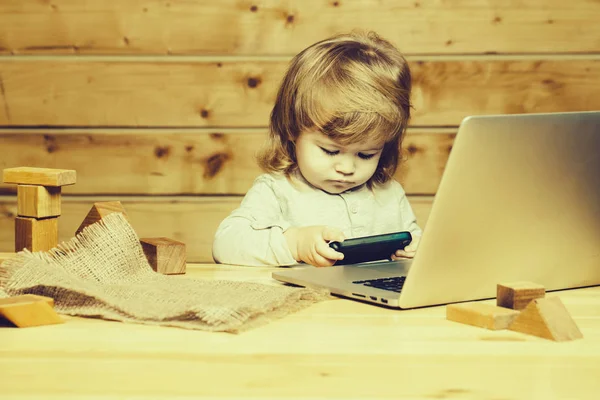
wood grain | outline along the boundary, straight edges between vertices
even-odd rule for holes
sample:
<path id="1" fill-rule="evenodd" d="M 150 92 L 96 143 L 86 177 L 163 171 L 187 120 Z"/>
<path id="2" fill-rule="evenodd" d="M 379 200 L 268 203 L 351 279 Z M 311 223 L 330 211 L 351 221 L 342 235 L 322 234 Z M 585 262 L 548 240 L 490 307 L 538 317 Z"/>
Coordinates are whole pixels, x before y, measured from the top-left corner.
<path id="1" fill-rule="evenodd" d="M 112 201 L 108 202 L 95 202 L 75 232 L 75 234 L 79 234 L 86 227 L 99 221 L 103 218 L 112 213 L 117 212 L 121 213 L 127 220 L 127 213 L 120 201 Z"/>
<path id="2" fill-rule="evenodd" d="M 486 303 L 478 302 L 470 302 L 468 303 L 449 304 L 446 308 L 446 317 L 448 320 L 484 328 L 491 330 L 498 330 L 507 329 L 509 326 L 519 314 L 519 311 L 505 308 Z"/>
<path id="3" fill-rule="evenodd" d="M 497 306 L 504 307 L 516 310 L 521 310 L 527 307 L 532 300 L 545 297 L 545 289 L 543 285 L 531 282 L 513 282 L 509 283 L 497 284 Z"/>
<path id="4" fill-rule="evenodd" d="M 212 262 L 212 243 L 215 232 L 220 222 L 234 209 L 239 206 L 242 197 L 234 196 L 214 197 L 210 196 L 194 197 L 119 197 L 127 213 L 129 220 L 139 237 L 168 237 L 186 244 L 187 262 Z M 73 237 L 76 230 L 84 219 L 94 202 L 116 200 L 118 198 L 94 197 L 77 197 L 63 196 L 63 211 L 59 221 L 59 241 L 64 241 Z M 0 196 L 0 252 L 9 252 L 14 250 L 14 220 L 17 210 L 16 198 L 12 196 Z M 429 196 L 419 196 L 409 198 L 419 223 L 423 228 L 426 224 L 433 198 Z"/>
<path id="5" fill-rule="evenodd" d="M 164 129 L 64 130 L 50 129 L 30 130 L 0 129 L 0 141 L 4 150 L 0 163 L 0 168 L 25 164 L 48 167 L 67 165 L 77 171 L 78 184 L 64 188 L 64 192 L 70 194 L 153 194 L 160 195 L 231 194 L 244 195 L 261 171 L 257 165 L 255 155 L 268 135 L 266 129 Z M 396 176 L 409 194 L 434 194 L 437 190 L 455 135 L 455 129 L 414 129 L 409 129 L 404 145 L 404 157 Z M 13 193 L 17 187 L 0 183 L 0 193 Z"/>
<path id="6" fill-rule="evenodd" d="M 58 244 L 58 217 L 53 217 L 40 219 L 16 216 L 13 223 L 14 227 L 14 245 L 13 249 L 18 252 L 25 248 L 33 252 L 50 250 Z"/>
<path id="7" fill-rule="evenodd" d="M 27 166 L 23 166 L 21 167 L 11 167 L 3 170 L 3 182 L 9 184 L 19 184 L 38 185 L 54 187 L 59 187 L 67 185 L 72 185 L 76 183 L 76 170 L 59 169 L 43 168 Z"/>
<path id="8" fill-rule="evenodd" d="M 40 218 L 60 216 L 61 210 L 61 187 L 49 187 L 33 185 L 22 185 L 17 185 L 18 214 L 19 216 Z"/>
<path id="9" fill-rule="evenodd" d="M 222 62 L 165 58 L 153 61 L 124 58 L 100 60 L 65 56 L 61 59 L 0 59 L 3 94 L 0 98 L 0 126 L 48 126 L 127 127 L 151 126 L 160 127 L 267 127 L 277 88 L 288 61 L 270 60 L 226 61 Z M 414 126 L 457 126 L 465 116 L 476 114 L 518 113 L 600 110 L 600 59 L 578 57 L 571 59 L 489 59 L 476 57 L 444 60 L 432 59 L 409 59 L 414 79 L 412 102 L 414 106 L 412 122 Z"/>
<path id="10" fill-rule="evenodd" d="M 568 3 L 558 0 L 518 2 L 457 1 L 449 2 L 425 0 L 415 1 L 380 1 L 368 0 L 334 1 L 308 0 L 292 2 L 282 0 L 254 1 L 222 0 L 217 3 L 210 0 L 176 1 L 135 1 L 107 0 L 100 2 L 73 0 L 53 2 L 30 0 L 4 0 L 0 4 L 0 52 L 16 54 L 230 54 L 243 55 L 254 54 L 269 55 L 294 54 L 310 44 L 336 33 L 359 29 L 374 29 L 394 42 L 406 52 L 415 54 L 450 53 L 503 53 L 596 52 L 600 41 L 600 28 L 597 23 L 600 7 L 597 1 L 575 0 Z"/>
<path id="11" fill-rule="evenodd" d="M 164 237 L 158 238 L 141 238 L 140 241 L 143 250 L 148 262 L 154 271 L 162 274 L 169 275 L 185 274 L 186 268 L 186 247 L 185 243 Z"/>
<path id="12" fill-rule="evenodd" d="M 545 298 L 538 298 L 531 301 L 509 327 L 510 330 L 541 337 L 547 339 L 557 341 L 568 341 L 582 338 L 583 336 L 576 323 L 559 297 L 554 296 Z"/>
<path id="13" fill-rule="evenodd" d="M 0 329 L 0 373 L 2 377 L 2 394 L 8 398 L 97 398 L 100 392 L 103 399 L 150 398 L 158 400 L 180 398 L 264 399 L 268 400 L 307 399 L 440 399 L 463 400 L 486 399 L 596 399 L 600 358 L 600 287 L 563 291 L 560 295 L 586 338 L 568 343 L 556 343 L 511 331 L 489 331 L 447 321 L 444 306 L 403 311 L 392 310 L 348 300 L 336 299 L 323 302 L 242 334 L 234 335 L 104 321 L 92 318 L 66 318 L 65 324 L 31 330 Z M 205 265 L 188 265 L 187 276 L 171 279 L 231 279 L 274 284 L 270 274 L 276 269 Z"/>

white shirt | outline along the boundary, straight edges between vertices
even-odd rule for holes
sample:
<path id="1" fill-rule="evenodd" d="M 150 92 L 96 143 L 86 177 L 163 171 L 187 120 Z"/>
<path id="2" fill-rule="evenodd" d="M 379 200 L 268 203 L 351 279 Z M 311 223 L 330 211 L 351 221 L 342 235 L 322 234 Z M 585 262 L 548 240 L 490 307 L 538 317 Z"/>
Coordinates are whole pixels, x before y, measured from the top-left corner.
<path id="1" fill-rule="evenodd" d="M 218 227 L 213 244 L 213 258 L 218 263 L 255 266 L 280 266 L 297 264 L 291 253 L 283 233 L 290 227 L 324 225 L 338 228 L 349 238 L 402 231 L 410 231 L 412 235 L 421 236 L 422 232 L 418 225 L 414 214 L 403 189 L 399 183 L 393 180 L 369 190 L 365 185 L 340 194 L 330 194 L 311 186 L 299 175 L 293 180 L 278 174 L 263 174 L 256 179 L 244 198 L 239 208 L 233 211 Z"/>

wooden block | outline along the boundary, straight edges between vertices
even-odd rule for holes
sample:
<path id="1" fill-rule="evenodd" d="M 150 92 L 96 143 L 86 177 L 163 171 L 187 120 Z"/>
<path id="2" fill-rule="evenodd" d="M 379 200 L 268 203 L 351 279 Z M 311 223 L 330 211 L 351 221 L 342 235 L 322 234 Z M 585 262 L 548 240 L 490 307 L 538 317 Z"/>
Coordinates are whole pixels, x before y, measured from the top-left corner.
<path id="1" fill-rule="evenodd" d="M 106 216 L 110 214 L 116 212 L 121 212 L 127 220 L 127 215 L 125 210 L 120 201 L 112 201 L 110 202 L 96 202 L 88 213 L 84 220 L 79 227 L 75 233 L 78 234 L 86 227 L 92 224 L 97 222 Z"/>
<path id="2" fill-rule="evenodd" d="M 68 185 L 72 185 L 76 183 L 76 170 L 55 169 L 30 167 L 4 168 L 3 175 L 4 183 L 36 185 L 58 187 Z"/>
<path id="3" fill-rule="evenodd" d="M 584 337 L 562 302 L 558 297 L 551 297 L 549 298 L 539 298 L 532 301 L 528 305 L 513 322 L 508 328 L 511 330 L 556 341 L 567 341 Z"/>
<path id="4" fill-rule="evenodd" d="M 22 217 L 15 217 L 15 252 L 21 251 L 26 248 L 33 252 L 40 251 L 47 251 L 58 245 L 58 217 L 41 219 Z"/>
<path id="5" fill-rule="evenodd" d="M 184 243 L 163 237 L 158 238 L 143 238 L 139 240 L 149 263 L 152 267 L 154 271 L 164 274 L 184 274 L 186 271 L 186 247 Z"/>
<path id="6" fill-rule="evenodd" d="M 519 310 L 526 308 L 530 301 L 539 298 L 543 298 L 545 295 L 545 289 L 543 285 L 530 282 L 512 282 L 514 283 L 500 284 L 497 285 L 497 306 Z"/>
<path id="7" fill-rule="evenodd" d="M 63 321 L 53 308 L 54 304 L 54 300 L 48 297 L 28 294 L 8 298 L 0 299 L 0 316 L 5 318 L 14 324 L 18 327 L 29 327 L 63 323 Z"/>
<path id="8" fill-rule="evenodd" d="M 490 304 L 475 302 L 465 303 L 451 304 L 446 307 L 446 318 L 449 320 L 492 330 L 497 330 L 506 329 L 521 312 L 497 306 Z"/>
<path id="9" fill-rule="evenodd" d="M 41 218 L 60 216 L 61 210 L 61 187 L 49 187 L 33 185 L 18 185 L 17 190 L 17 207 L 19 216 Z"/>

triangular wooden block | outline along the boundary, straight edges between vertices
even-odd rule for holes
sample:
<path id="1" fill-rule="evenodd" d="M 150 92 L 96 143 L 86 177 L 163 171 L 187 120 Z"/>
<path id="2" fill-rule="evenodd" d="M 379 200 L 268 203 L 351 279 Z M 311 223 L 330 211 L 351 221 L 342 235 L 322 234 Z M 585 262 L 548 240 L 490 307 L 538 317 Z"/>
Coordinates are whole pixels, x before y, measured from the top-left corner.
<path id="1" fill-rule="evenodd" d="M 111 213 L 118 212 L 122 213 L 127 220 L 127 215 L 125 210 L 120 201 L 113 201 L 111 202 L 96 202 L 93 206 L 76 232 L 77 235 L 86 227 L 100 220 Z"/>
<path id="2" fill-rule="evenodd" d="M 540 337 L 556 341 L 567 341 L 584 337 L 562 302 L 558 297 L 533 299 L 529 304 L 513 322 L 508 329 L 515 331 Z"/>

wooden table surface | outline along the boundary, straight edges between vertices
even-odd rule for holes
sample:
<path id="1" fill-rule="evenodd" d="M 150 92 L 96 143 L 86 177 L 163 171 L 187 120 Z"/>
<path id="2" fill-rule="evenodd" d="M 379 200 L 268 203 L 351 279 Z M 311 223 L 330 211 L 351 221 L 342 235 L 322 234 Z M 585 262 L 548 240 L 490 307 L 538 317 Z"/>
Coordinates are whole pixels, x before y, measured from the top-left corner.
<path id="1" fill-rule="evenodd" d="M 240 334 L 214 333 L 68 317 L 65 324 L 25 329 L 0 327 L 0 399 L 37 399 L 172 399 L 176 398 L 265 399 L 307 398 L 314 399 L 391 399 L 598 399 L 600 395 L 600 287 L 550 293 L 560 297 L 582 331 L 584 339 L 559 343 L 508 331 L 491 331 L 447 321 L 444 306 L 401 311 L 382 308 L 344 299 L 325 301 L 266 325 Z M 273 269 L 207 265 L 189 265 L 187 276 L 202 279 L 230 279 L 274 283 L 269 276 Z"/>

